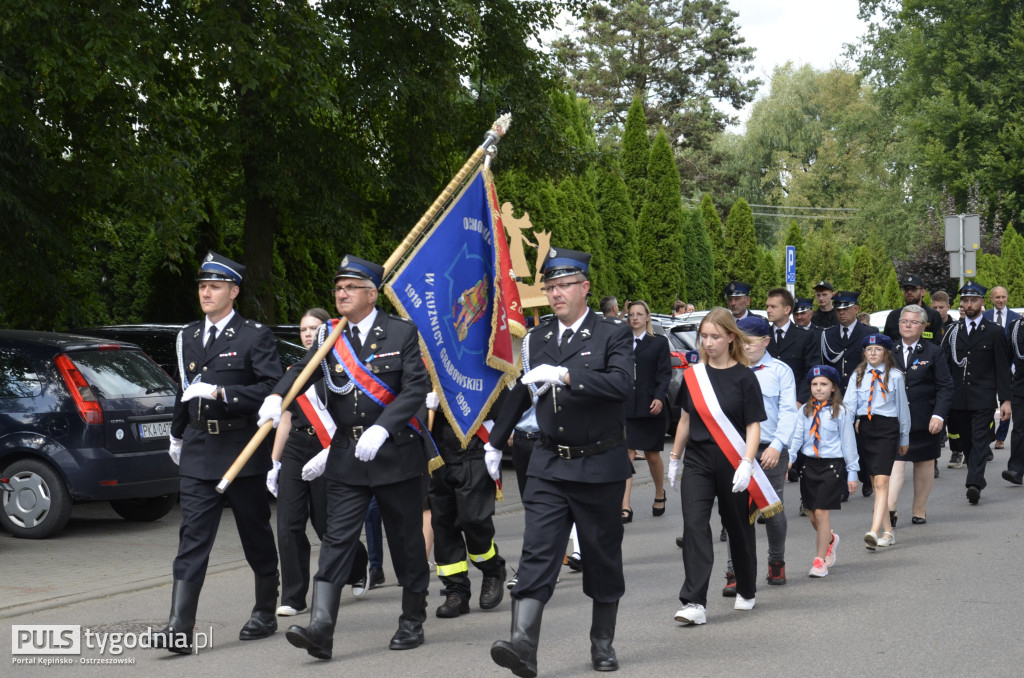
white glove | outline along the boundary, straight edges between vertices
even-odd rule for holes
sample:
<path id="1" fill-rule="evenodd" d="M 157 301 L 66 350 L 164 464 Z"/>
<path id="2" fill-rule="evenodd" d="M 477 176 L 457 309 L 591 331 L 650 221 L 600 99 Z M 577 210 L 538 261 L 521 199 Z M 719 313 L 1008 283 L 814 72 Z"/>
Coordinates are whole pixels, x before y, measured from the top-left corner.
<path id="1" fill-rule="evenodd" d="M 502 452 L 494 447 L 489 443 L 485 443 L 485 463 L 488 473 L 492 479 L 496 481 L 500 479 L 501 475 L 501 471 L 500 467 L 502 458 Z"/>
<path id="2" fill-rule="evenodd" d="M 360 437 L 356 444 L 355 455 L 357 459 L 367 462 L 372 461 L 375 457 L 379 449 L 387 439 L 389 435 L 388 430 L 379 425 L 373 425 L 367 429 Z"/>
<path id="3" fill-rule="evenodd" d="M 326 448 L 309 460 L 303 467 L 301 473 L 301 480 L 308 482 L 320 477 L 324 473 L 330 448 Z"/>
<path id="4" fill-rule="evenodd" d="M 267 474 L 266 483 L 267 489 L 274 497 L 278 497 L 278 477 L 282 465 L 280 461 L 272 460 L 273 467 Z"/>
<path id="5" fill-rule="evenodd" d="M 568 372 L 567 367 L 544 364 L 533 368 L 526 373 L 522 379 L 523 383 L 528 384 L 543 384 L 560 385 L 564 383 L 563 378 Z"/>
<path id="6" fill-rule="evenodd" d="M 679 474 L 682 463 L 682 459 L 674 459 L 670 457 L 667 475 L 669 484 L 671 488 L 677 491 L 679 490 Z"/>
<path id="7" fill-rule="evenodd" d="M 747 489 L 752 475 L 752 463 L 745 459 L 741 461 L 734 474 L 732 491 L 735 493 L 741 492 Z"/>
<path id="8" fill-rule="evenodd" d="M 180 457 L 183 444 L 183 439 L 176 438 L 172 436 L 169 436 L 170 443 L 168 452 L 171 459 L 176 465 L 180 465 Z"/>
<path id="9" fill-rule="evenodd" d="M 257 426 L 260 427 L 268 421 L 273 421 L 273 427 L 275 428 L 279 425 L 282 413 L 281 405 L 283 400 L 280 395 L 272 394 L 266 397 L 258 412 L 258 417 Z"/>
<path id="10" fill-rule="evenodd" d="M 426 407 L 430 410 L 437 410 L 439 405 L 440 401 L 439 397 L 436 392 L 432 391 L 426 394 Z"/>
<path id="11" fill-rule="evenodd" d="M 183 393 L 181 399 L 183 402 L 188 401 L 194 398 L 216 400 L 218 388 L 216 385 L 197 382 L 188 387 Z"/>

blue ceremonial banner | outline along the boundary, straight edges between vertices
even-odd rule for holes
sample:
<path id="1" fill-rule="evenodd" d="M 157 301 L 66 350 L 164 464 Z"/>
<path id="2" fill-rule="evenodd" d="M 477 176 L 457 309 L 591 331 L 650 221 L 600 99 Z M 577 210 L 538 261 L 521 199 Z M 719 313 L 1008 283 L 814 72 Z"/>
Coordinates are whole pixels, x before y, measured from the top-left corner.
<path id="1" fill-rule="evenodd" d="M 429 233 L 414 247 L 406 260 L 388 280 L 384 290 L 400 312 L 417 325 L 423 355 L 442 409 L 464 445 L 480 429 L 490 406 L 502 388 L 515 379 L 519 371 L 518 351 L 512 349 L 512 330 L 508 318 L 509 304 L 518 309 L 518 298 L 507 300 L 499 260 L 508 243 L 500 220 L 489 172 L 481 169 L 465 186 Z"/>

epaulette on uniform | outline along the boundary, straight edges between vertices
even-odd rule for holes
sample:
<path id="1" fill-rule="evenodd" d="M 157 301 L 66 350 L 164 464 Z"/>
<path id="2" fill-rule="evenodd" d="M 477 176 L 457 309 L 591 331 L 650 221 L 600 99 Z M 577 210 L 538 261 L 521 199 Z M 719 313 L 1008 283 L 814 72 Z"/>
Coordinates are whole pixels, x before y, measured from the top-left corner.
<path id="1" fill-rule="evenodd" d="M 602 321 L 617 325 L 622 325 L 625 323 L 620 319 L 616 318 L 612 318 L 605 316 L 601 316 Z"/>
<path id="2" fill-rule="evenodd" d="M 388 312 L 387 316 L 392 319 L 398 320 L 412 325 L 412 321 L 409 318 L 389 313 Z"/>
<path id="3" fill-rule="evenodd" d="M 258 329 L 262 327 L 263 327 L 262 323 L 256 322 L 246 318 L 243 324 L 252 326 Z"/>
<path id="4" fill-rule="evenodd" d="M 810 331 L 811 328 L 807 326 L 795 325 L 795 323 L 794 322 L 793 326 L 798 329 L 804 331 Z"/>
<path id="5" fill-rule="evenodd" d="M 549 319 L 542 320 L 540 324 L 533 327 L 528 330 L 528 334 L 546 327 L 553 322 L 555 322 L 553 318 L 547 318 Z"/>

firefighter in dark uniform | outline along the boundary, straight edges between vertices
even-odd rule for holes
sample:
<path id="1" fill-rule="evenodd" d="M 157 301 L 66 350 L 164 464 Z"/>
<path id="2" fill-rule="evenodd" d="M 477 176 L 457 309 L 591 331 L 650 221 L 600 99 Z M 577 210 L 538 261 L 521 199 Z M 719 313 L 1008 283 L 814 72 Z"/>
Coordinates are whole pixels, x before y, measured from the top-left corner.
<path id="1" fill-rule="evenodd" d="M 938 346 L 941 345 L 943 333 L 943 322 L 941 314 L 936 310 L 923 304 L 925 289 L 923 279 L 913 274 L 907 274 L 900 279 L 904 296 L 905 305 L 913 304 L 923 306 L 928 318 L 928 323 L 921 338 Z M 899 325 L 903 307 L 892 310 L 886 317 L 883 333 L 888 336 L 898 345 L 901 339 Z"/>
<path id="2" fill-rule="evenodd" d="M 269 328 L 243 318 L 232 310 L 245 267 L 211 251 L 200 267 L 197 278 L 200 304 L 207 318 L 184 326 L 176 339 L 181 387 L 177 394 L 172 421 L 170 455 L 179 464 L 181 517 L 178 554 L 173 564 L 172 606 L 167 627 L 153 636 L 151 644 L 184 654 L 190 653 L 197 605 L 224 506 L 231 507 L 247 561 L 255 574 L 256 603 L 251 616 L 239 634 L 241 641 L 267 637 L 277 630 L 275 611 L 278 592 L 278 561 L 264 476 L 271 467 L 271 441 L 266 439 L 223 494 L 217 493 L 216 485 L 257 430 L 257 409 L 283 374 L 275 340 Z"/>
<path id="3" fill-rule="evenodd" d="M 819 328 L 826 329 L 834 326 L 840 323 L 837 313 L 838 306 L 835 303 L 835 293 L 832 284 L 825 280 L 821 280 L 814 286 L 815 298 L 818 303 L 818 309 L 814 311 L 811 317 L 811 323 Z"/>
<path id="4" fill-rule="evenodd" d="M 438 618 L 452 618 L 470 612 L 471 587 L 468 568 L 470 562 L 483 573 L 479 601 L 480 609 L 489 610 L 498 606 L 503 598 L 506 567 L 494 541 L 495 530 L 492 518 L 495 508 L 496 480 L 500 478 L 500 457 L 493 463 L 496 453 L 487 453 L 484 448 L 489 422 L 463 446 L 443 413 L 435 419 L 432 433 L 445 464 L 431 475 L 428 492 L 437 573 L 444 587 L 442 593 L 446 600 L 435 610 Z M 505 389 L 501 389 L 501 394 L 491 409 L 491 416 L 501 410 Z M 438 408 L 437 394 L 431 392 L 427 397 L 428 409 Z"/>
<path id="5" fill-rule="evenodd" d="M 947 423 L 950 436 L 959 435 L 960 444 L 968 465 L 966 494 L 970 504 L 977 504 L 986 485 L 984 474 L 988 459 L 993 403 L 999 402 L 1001 420 L 1007 420 L 1011 417 L 1010 366 L 1010 355 L 1005 332 L 1000 326 L 984 318 L 981 311 L 987 289 L 971 281 L 959 289 L 961 314 L 960 321 L 943 337 L 943 344 L 954 381 L 954 397 Z"/>
<path id="6" fill-rule="evenodd" d="M 794 325 L 805 327 L 810 330 L 818 330 L 819 328 L 812 323 L 811 320 L 813 313 L 813 300 L 809 298 L 804 298 L 796 297 L 792 313 Z"/>
<path id="7" fill-rule="evenodd" d="M 512 640 L 495 642 L 491 650 L 492 659 L 518 676 L 536 676 L 536 656 L 542 612 L 554 589 L 572 525 L 575 521 L 586 566 L 583 570 L 583 593 L 592 598 L 591 657 L 595 670 L 616 670 L 618 664 L 612 644 L 619 601 L 624 591 L 621 549 L 623 530 L 619 509 L 631 468 L 625 442 L 624 404 L 633 386 L 632 334 L 622 321 L 601 318 L 587 309 L 589 254 L 551 247 L 542 267 L 545 293 L 556 317 L 533 329 L 525 341 L 523 383 L 535 385 L 538 396 L 536 411 L 540 432 L 528 469 L 529 481 L 523 501 L 525 512 L 523 551 L 516 585 L 512 590 Z M 529 405 L 530 398 L 519 398 L 517 405 L 502 410 L 491 433 L 488 451 L 504 448 L 514 426 Z"/>
<path id="8" fill-rule="evenodd" d="M 829 364 L 836 368 L 841 378 L 841 387 L 845 391 L 850 377 L 862 359 L 862 344 L 865 337 L 876 332 L 875 329 L 857 321 L 859 292 L 840 291 L 835 294 L 833 300 L 838 323 L 824 330 L 819 338 L 820 364 Z"/>
<path id="9" fill-rule="evenodd" d="M 403 587 L 401 617 L 388 647 L 397 651 L 422 645 L 429 574 L 422 528 L 423 495 L 422 476 L 429 471 L 424 451 L 425 426 L 417 416 L 429 390 L 429 379 L 420 352 L 417 329 L 410 321 L 383 312 L 375 306 L 384 267 L 348 254 L 342 261 L 334 279 L 336 308 L 349 323 L 335 347 L 300 390 L 324 379 L 327 385 L 327 406 L 337 426 L 326 461 L 327 497 L 327 526 L 320 552 L 318 570 L 314 578 L 310 622 L 307 627 L 292 625 L 287 632 L 288 641 L 316 658 L 331 659 L 342 586 L 349 581 L 366 513 L 373 496 L 379 503 L 393 563 Z M 316 346 L 278 382 L 260 410 L 260 422 L 280 419 L 281 394 L 287 393 L 328 333 L 330 323 L 323 325 Z"/>

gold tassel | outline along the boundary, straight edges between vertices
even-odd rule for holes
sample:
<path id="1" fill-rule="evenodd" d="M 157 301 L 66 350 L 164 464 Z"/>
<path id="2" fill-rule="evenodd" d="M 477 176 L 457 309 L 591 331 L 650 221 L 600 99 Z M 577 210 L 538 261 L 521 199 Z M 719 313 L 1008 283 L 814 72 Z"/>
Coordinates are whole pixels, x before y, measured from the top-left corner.
<path id="1" fill-rule="evenodd" d="M 496 486 L 495 499 L 497 501 L 503 501 L 503 494 L 501 488 Z"/>
<path id="2" fill-rule="evenodd" d="M 428 470 L 431 474 L 445 464 L 443 460 L 439 455 L 430 460 L 428 463 Z"/>

